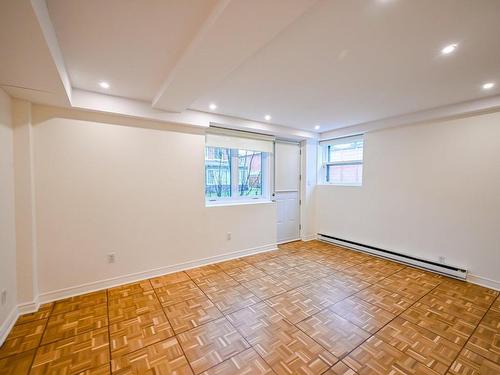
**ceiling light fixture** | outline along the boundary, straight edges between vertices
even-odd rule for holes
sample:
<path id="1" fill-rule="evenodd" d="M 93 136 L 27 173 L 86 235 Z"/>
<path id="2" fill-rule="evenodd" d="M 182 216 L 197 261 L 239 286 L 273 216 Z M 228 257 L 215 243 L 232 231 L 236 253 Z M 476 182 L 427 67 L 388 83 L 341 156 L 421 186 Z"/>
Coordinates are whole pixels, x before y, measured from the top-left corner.
<path id="1" fill-rule="evenodd" d="M 209 106 L 210 110 L 214 110 L 217 109 L 217 105 L 213 103 L 212 102 Z"/>
<path id="2" fill-rule="evenodd" d="M 99 86 L 102 88 L 106 89 L 110 88 L 110 84 L 109 83 L 105 81 L 101 81 L 100 83 L 99 81 Z"/>
<path id="3" fill-rule="evenodd" d="M 492 89 L 495 85 L 495 83 L 493 82 L 487 82 L 489 83 L 484 83 L 482 86 L 483 89 L 486 90 Z"/>
<path id="4" fill-rule="evenodd" d="M 443 48 L 442 48 L 441 52 L 443 55 L 447 55 L 453 53 L 456 49 L 458 46 L 458 44 L 457 43 L 453 43 L 448 45 Z"/>
<path id="5" fill-rule="evenodd" d="M 319 130 L 320 129 L 320 125 L 318 125 L 314 126 L 315 131 L 316 130 Z"/>
<path id="6" fill-rule="evenodd" d="M 264 117 L 266 121 L 270 121 L 272 117 L 269 115 L 265 115 L 265 117 Z"/>

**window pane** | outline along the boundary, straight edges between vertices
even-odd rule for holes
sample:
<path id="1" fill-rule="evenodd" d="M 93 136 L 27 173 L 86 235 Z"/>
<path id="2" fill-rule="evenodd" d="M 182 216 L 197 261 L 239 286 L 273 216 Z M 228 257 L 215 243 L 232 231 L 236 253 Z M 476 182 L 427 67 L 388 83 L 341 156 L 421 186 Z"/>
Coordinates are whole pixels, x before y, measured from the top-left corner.
<path id="1" fill-rule="evenodd" d="M 352 165 L 346 164 L 348 165 L 331 165 L 327 166 L 327 182 L 335 184 L 358 185 L 362 185 L 362 164 L 356 164 Z"/>
<path id="2" fill-rule="evenodd" d="M 238 192 L 239 196 L 262 196 L 262 153 L 260 152 L 244 150 L 238 150 Z"/>
<path id="3" fill-rule="evenodd" d="M 360 161 L 363 160 L 363 141 L 361 140 L 360 140 L 339 144 L 330 145 L 328 148 L 328 162 L 333 162 Z"/>
<path id="4" fill-rule="evenodd" d="M 222 197 L 231 197 L 231 164 L 230 149 L 215 147 L 206 147 L 205 154 L 205 196 L 209 199 L 216 199 Z"/>

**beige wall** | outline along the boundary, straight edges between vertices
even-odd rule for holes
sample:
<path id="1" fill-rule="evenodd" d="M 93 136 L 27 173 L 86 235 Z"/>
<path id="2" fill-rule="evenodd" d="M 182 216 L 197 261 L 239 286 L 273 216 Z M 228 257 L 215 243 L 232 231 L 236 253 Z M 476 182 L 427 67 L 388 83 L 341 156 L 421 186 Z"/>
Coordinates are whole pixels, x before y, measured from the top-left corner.
<path id="1" fill-rule="evenodd" d="M 10 97 L 4 91 L 0 89 L 0 291 L 7 290 L 7 300 L 6 304 L 0 306 L 0 328 L 4 329 L 3 325 L 8 323 L 6 320 L 13 311 L 17 303 L 16 276 L 16 254 L 15 231 L 14 179 L 13 156 L 13 131 L 11 121 Z"/>
<path id="2" fill-rule="evenodd" d="M 275 203 L 206 208 L 204 201 L 204 135 L 198 131 L 178 132 L 179 127 L 124 118 L 38 106 L 34 105 L 33 110 L 35 190 L 37 231 L 39 288 L 42 295 L 65 288 L 242 250 L 274 246 L 276 239 Z M 116 263 L 108 265 L 106 254 L 116 252 Z M 232 232 L 232 239 L 227 241 L 227 232 Z"/>
<path id="3" fill-rule="evenodd" d="M 423 124 L 378 131 L 365 134 L 363 187 L 317 186 L 317 232 L 437 261 L 440 256 L 444 256 L 448 264 L 467 267 L 474 276 L 473 280 L 500 288 L 500 112 L 444 122 Z"/>

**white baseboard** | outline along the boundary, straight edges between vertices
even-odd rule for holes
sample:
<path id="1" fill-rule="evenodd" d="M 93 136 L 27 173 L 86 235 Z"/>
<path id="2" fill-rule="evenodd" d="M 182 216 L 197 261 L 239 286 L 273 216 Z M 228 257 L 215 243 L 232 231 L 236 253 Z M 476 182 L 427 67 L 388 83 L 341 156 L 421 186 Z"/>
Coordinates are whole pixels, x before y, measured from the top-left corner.
<path id="1" fill-rule="evenodd" d="M 468 274 L 467 279 L 467 281 L 475 284 L 500 291 L 500 281 L 498 281 L 483 277 L 471 274 Z"/>
<path id="2" fill-rule="evenodd" d="M 14 306 L 13 308 L 5 320 L 0 327 L 0 347 L 4 342 L 11 330 L 20 315 L 19 310 L 17 306 Z"/>
<path id="3" fill-rule="evenodd" d="M 138 281 L 162 275 L 185 270 L 236 258 L 274 250 L 278 249 L 276 243 L 257 247 L 214 256 L 198 260 L 190 261 L 140 272 L 89 283 L 53 291 L 42 293 L 38 296 L 38 300 L 36 303 L 40 304 L 78 295 L 100 290 L 120 285 Z"/>
<path id="4" fill-rule="evenodd" d="M 308 234 L 310 235 L 306 235 L 302 236 L 301 240 L 305 242 L 315 240 L 317 239 L 317 235 L 315 234 Z"/>

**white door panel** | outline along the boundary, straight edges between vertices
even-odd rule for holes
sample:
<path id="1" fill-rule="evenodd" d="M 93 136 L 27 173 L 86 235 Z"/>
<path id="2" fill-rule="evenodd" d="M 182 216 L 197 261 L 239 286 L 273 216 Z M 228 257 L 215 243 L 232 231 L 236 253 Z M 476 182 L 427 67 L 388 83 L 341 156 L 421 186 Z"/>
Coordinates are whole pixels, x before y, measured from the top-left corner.
<path id="1" fill-rule="evenodd" d="M 299 196 L 299 187 L 300 183 L 299 179 L 300 171 L 300 147 L 298 144 L 284 143 L 277 142 L 275 149 L 275 184 L 276 190 L 275 199 L 277 203 L 277 239 L 279 243 L 295 240 L 300 238 L 300 219 Z"/>

